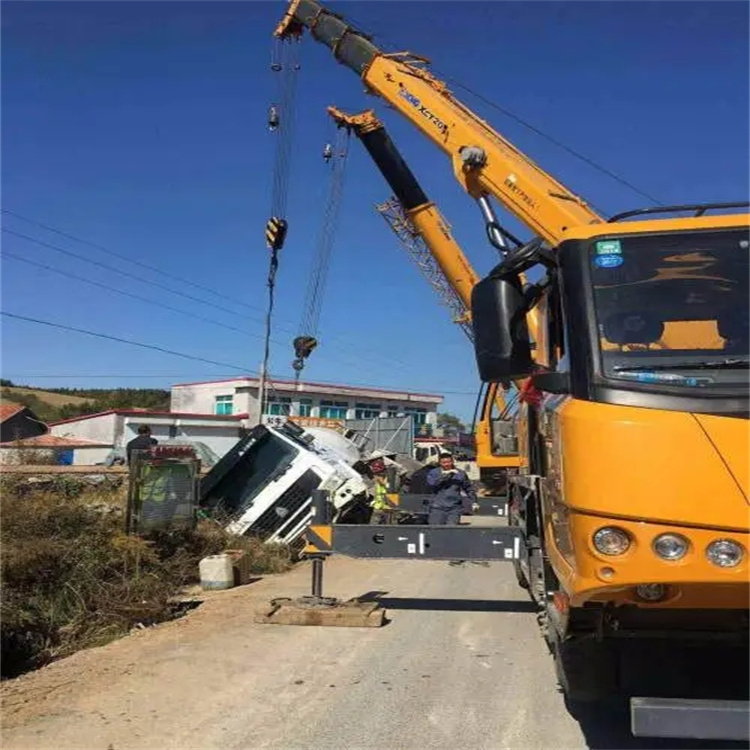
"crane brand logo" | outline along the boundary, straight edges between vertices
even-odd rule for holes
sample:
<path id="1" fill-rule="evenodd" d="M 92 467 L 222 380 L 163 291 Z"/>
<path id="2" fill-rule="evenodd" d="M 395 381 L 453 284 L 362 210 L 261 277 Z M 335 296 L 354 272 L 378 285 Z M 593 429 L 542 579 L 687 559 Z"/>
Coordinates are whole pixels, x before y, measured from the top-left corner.
<path id="1" fill-rule="evenodd" d="M 412 94 L 404 88 L 399 89 L 399 95 L 415 108 L 427 119 L 435 125 L 440 132 L 446 133 L 448 129 L 447 124 L 442 121 L 431 112 L 427 107 L 422 104 L 420 99 Z"/>

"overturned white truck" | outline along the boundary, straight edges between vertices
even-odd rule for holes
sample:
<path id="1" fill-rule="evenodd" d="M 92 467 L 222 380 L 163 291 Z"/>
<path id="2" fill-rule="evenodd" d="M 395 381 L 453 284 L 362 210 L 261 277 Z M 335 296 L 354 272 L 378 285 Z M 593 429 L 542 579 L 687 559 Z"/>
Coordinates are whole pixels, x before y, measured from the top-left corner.
<path id="1" fill-rule="evenodd" d="M 317 489 L 327 490 L 339 515 L 357 507 L 366 508 L 369 482 L 363 473 L 353 467 L 363 465 L 363 456 L 355 443 L 333 431 L 320 428 L 304 429 L 290 421 L 279 427 L 258 425 L 215 465 L 201 481 L 200 506 L 212 516 L 224 519 L 230 532 L 240 535 L 252 533 L 269 542 L 294 543 L 300 536 L 312 518 L 312 492 Z"/>

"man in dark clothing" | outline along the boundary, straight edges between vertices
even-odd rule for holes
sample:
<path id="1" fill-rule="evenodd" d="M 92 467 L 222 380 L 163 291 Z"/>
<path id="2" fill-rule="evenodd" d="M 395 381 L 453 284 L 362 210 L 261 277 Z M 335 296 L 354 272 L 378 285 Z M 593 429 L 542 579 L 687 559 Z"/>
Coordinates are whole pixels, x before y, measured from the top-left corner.
<path id="1" fill-rule="evenodd" d="M 431 470 L 427 475 L 426 480 L 434 495 L 430 503 L 428 521 L 429 525 L 458 525 L 461 514 L 470 515 L 476 500 L 476 493 L 466 473 L 455 467 L 453 457 L 448 453 L 442 453 L 439 458 L 439 466 Z"/>
<path id="2" fill-rule="evenodd" d="M 138 435 L 127 443 L 126 449 L 127 461 L 128 465 L 130 465 L 133 451 L 147 450 L 159 442 L 151 436 L 151 431 L 149 425 L 140 425 L 138 429 Z"/>

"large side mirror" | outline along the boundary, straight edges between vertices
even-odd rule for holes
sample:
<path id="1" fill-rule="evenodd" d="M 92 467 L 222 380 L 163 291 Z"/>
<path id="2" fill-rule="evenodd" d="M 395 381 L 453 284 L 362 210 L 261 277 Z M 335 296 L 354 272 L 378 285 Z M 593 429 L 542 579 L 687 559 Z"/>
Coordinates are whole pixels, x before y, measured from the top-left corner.
<path id="1" fill-rule="evenodd" d="M 506 278 L 489 276 L 476 284 L 472 292 L 471 306 L 475 353 L 480 379 L 484 382 L 497 382 L 530 374 L 534 368 L 526 319 L 527 303 L 518 277 Z"/>

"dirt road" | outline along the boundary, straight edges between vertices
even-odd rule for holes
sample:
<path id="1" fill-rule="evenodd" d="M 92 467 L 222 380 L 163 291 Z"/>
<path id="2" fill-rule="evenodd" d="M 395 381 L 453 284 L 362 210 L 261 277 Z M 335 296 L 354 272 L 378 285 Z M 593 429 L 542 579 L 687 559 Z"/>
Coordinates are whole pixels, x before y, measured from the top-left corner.
<path id="1" fill-rule="evenodd" d="M 597 716 L 582 726 L 568 715 L 556 687 L 551 661 L 537 629 L 532 606 L 516 586 L 510 566 L 395 561 L 375 562 L 337 558 L 326 564 L 326 594 L 346 598 L 381 591 L 390 623 L 379 629 L 292 627 L 253 624 L 254 606 L 274 596 L 309 593 L 309 568 L 306 564 L 283 576 L 272 576 L 244 587 L 212 594 L 200 607 L 178 621 L 142 631 L 107 646 L 84 652 L 2 686 L 2 747 L 6 750 L 157 750 L 253 750 L 260 747 L 287 750 L 328 747 L 346 750 L 451 750 L 472 749 L 687 747 L 687 743 L 638 742 L 629 736 L 625 717 Z"/>

